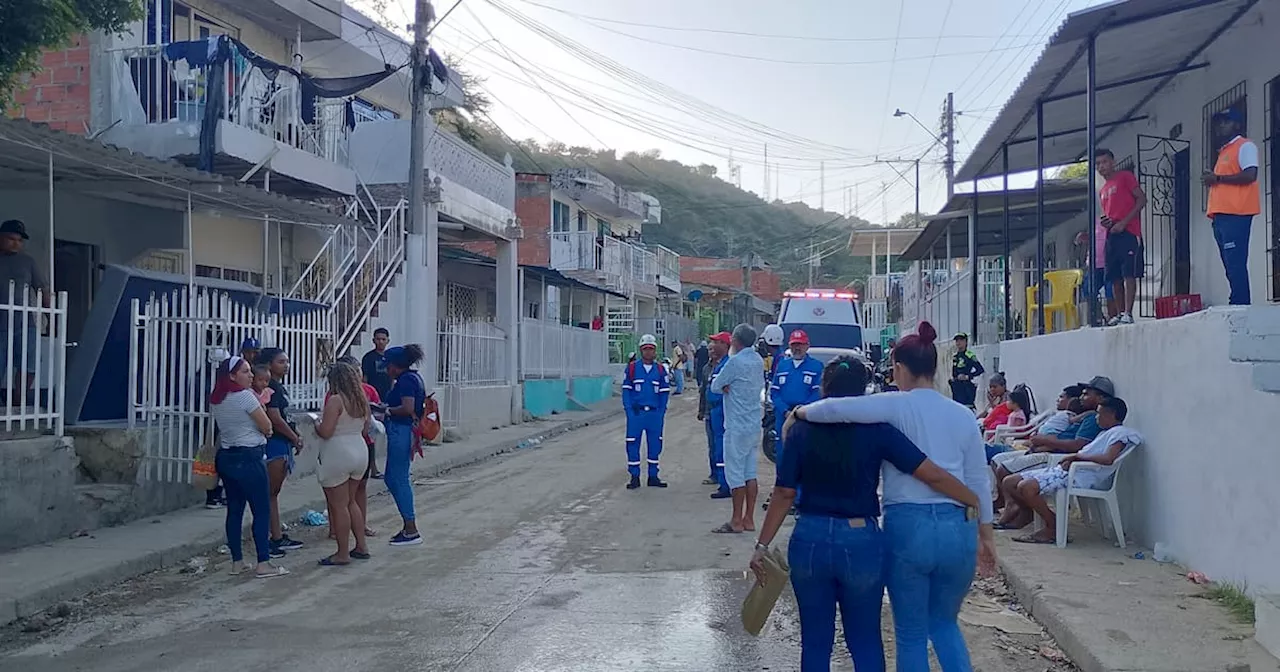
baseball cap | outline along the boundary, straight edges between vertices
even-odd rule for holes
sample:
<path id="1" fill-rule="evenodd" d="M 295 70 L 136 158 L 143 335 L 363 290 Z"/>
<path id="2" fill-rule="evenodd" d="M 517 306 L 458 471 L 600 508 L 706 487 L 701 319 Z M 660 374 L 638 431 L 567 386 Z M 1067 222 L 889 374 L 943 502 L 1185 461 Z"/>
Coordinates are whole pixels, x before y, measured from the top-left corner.
<path id="1" fill-rule="evenodd" d="M 241 351 L 248 349 L 256 350 L 261 349 L 261 344 L 258 338 L 248 337 L 242 343 L 240 347 Z"/>
<path id="2" fill-rule="evenodd" d="M 720 332 L 709 337 L 710 341 L 716 341 L 721 342 L 727 344 L 731 343 L 732 338 L 730 333 L 726 332 Z"/>
<path id="3" fill-rule="evenodd" d="M 24 223 L 20 220 L 14 219 L 3 221 L 0 225 L 0 234 L 16 234 L 25 240 L 29 239 Z"/>
<path id="4" fill-rule="evenodd" d="M 800 344 L 809 345 L 809 337 L 805 331 L 798 329 L 791 332 L 788 340 L 788 344 Z"/>
<path id="5" fill-rule="evenodd" d="M 969 339 L 967 333 L 963 332 L 958 332 L 953 336 L 953 340 L 965 339 L 965 340 Z"/>
<path id="6" fill-rule="evenodd" d="M 1094 389 L 1107 395 L 1114 397 L 1116 394 L 1114 383 L 1108 378 L 1104 376 L 1096 376 L 1086 383 L 1079 383 L 1079 386 L 1084 389 Z"/>

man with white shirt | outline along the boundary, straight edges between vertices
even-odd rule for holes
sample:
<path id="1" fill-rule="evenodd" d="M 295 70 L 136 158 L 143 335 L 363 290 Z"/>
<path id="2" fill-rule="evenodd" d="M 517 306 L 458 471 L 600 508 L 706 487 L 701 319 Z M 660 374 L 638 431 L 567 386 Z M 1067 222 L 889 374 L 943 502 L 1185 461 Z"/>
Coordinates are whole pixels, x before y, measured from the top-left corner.
<path id="1" fill-rule="evenodd" d="M 1251 227 L 1254 216 L 1260 213 L 1260 192 L 1258 180 L 1258 150 L 1255 143 L 1243 136 L 1243 115 L 1235 107 L 1216 113 L 1213 117 L 1215 136 L 1227 142 L 1219 149 L 1214 169 L 1203 174 L 1202 181 L 1208 188 L 1207 216 L 1211 219 L 1214 233 L 1230 289 L 1229 304 L 1234 305 L 1247 305 L 1251 303 L 1247 263 Z"/>

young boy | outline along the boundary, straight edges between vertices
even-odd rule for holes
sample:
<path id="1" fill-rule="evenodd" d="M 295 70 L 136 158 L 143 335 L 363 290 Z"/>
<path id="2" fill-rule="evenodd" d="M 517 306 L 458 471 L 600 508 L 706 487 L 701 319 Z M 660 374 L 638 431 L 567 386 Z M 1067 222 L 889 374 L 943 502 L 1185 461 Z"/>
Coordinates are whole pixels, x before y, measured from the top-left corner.
<path id="1" fill-rule="evenodd" d="M 1077 470 L 1072 487 L 1096 489 L 1107 486 L 1115 472 L 1114 463 L 1126 449 L 1140 445 L 1143 439 L 1138 432 L 1122 424 L 1127 415 L 1127 405 L 1119 397 L 1109 397 L 1100 403 L 1097 410 L 1097 420 L 1102 432 L 1079 452 L 1064 458 L 1056 465 L 1007 476 L 1001 484 L 1001 489 L 1007 500 L 1018 508 L 1009 527 L 1020 527 L 1030 523 L 1034 512 L 1044 520 L 1044 529 L 1034 534 L 1015 537 L 1014 541 L 1022 543 L 1051 544 L 1056 542 L 1056 517 L 1047 500 L 1067 485 L 1071 465 L 1077 462 L 1100 466 Z"/>

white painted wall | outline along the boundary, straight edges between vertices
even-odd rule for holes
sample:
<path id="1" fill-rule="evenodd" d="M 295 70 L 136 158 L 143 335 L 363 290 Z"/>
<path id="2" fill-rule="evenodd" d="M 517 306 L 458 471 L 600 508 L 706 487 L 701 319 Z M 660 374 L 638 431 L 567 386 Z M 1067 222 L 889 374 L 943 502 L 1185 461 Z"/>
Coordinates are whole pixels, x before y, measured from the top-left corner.
<path id="1" fill-rule="evenodd" d="M 1201 294 L 1208 305 L 1225 305 L 1229 292 L 1209 220 L 1204 215 L 1203 193 L 1197 177 L 1206 164 L 1205 153 L 1217 150 L 1205 146 L 1202 107 L 1244 80 L 1247 86 L 1248 136 L 1259 145 L 1261 163 L 1266 163 L 1264 140 L 1268 134 L 1264 101 L 1264 83 L 1280 75 L 1280 40 L 1275 40 L 1275 28 L 1266 24 L 1280 20 L 1280 8 L 1274 3 L 1259 3 L 1199 57 L 1196 62 L 1210 62 L 1209 67 L 1178 76 L 1138 114 L 1150 115 L 1148 119 L 1102 140 L 1100 144 L 1111 148 L 1119 159 L 1132 154 L 1137 159 L 1137 134 L 1166 137 L 1175 125 L 1181 124 L 1181 139 L 1191 141 L 1191 219 L 1192 291 Z M 1263 187 L 1263 214 L 1254 219 L 1250 242 L 1249 268 L 1254 303 L 1263 302 L 1269 298 L 1267 272 L 1268 205 Z M 1264 184 L 1268 178 L 1265 165 L 1260 168 L 1259 180 Z"/>
<path id="2" fill-rule="evenodd" d="M 1280 591 L 1280 536 L 1274 516 L 1280 509 L 1280 490 L 1275 486 L 1280 460 L 1276 431 L 1280 410 L 1280 396 L 1254 390 L 1251 365 L 1228 360 L 1228 344 L 1232 329 L 1244 327 L 1244 309 L 1218 308 L 1178 318 L 1143 322 L 1120 328 L 1080 330 L 1000 343 L 1000 363 L 1011 383 L 1030 383 L 1042 404 L 1064 386 L 1101 374 L 1110 377 L 1131 411 L 1127 423 L 1143 433 L 1147 443 L 1126 462 L 1120 478 L 1124 524 L 1131 537 L 1150 548 L 1156 541 L 1169 543 L 1179 563 L 1207 574 L 1212 579 L 1246 583 L 1252 593 Z"/>

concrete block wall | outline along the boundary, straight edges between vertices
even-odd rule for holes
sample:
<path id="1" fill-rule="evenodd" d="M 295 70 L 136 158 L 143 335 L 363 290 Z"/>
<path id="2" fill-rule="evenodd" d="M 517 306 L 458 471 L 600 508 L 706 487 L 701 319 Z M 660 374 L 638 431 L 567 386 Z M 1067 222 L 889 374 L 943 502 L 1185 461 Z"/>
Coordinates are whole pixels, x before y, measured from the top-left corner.
<path id="1" fill-rule="evenodd" d="M 41 437 L 0 442 L 0 552 L 65 536 L 79 529 L 81 515 L 75 490 L 79 463 L 71 438 Z"/>
<path id="2" fill-rule="evenodd" d="M 1280 536 L 1258 531 L 1274 529 L 1273 512 L 1280 509 L 1280 492 L 1274 487 L 1274 476 L 1280 469 L 1280 453 L 1276 452 L 1275 418 L 1280 417 L 1280 397 L 1253 388 L 1254 363 L 1230 361 L 1230 342 L 1247 323 L 1245 308 L 1213 308 L 1192 315 L 1107 329 L 1084 329 L 1000 343 L 999 356 L 1010 382 L 1026 382 L 1036 390 L 1042 404 L 1065 385 L 1103 374 L 1111 378 L 1131 411 L 1127 423 L 1142 433 L 1146 442 L 1124 465 L 1120 478 L 1120 497 L 1124 526 L 1131 539 L 1149 547 L 1160 541 L 1168 544 L 1176 561 L 1215 580 L 1247 585 L 1251 595 L 1280 592 Z M 1268 311 L 1280 311 L 1280 306 L 1264 306 Z"/>
<path id="3" fill-rule="evenodd" d="M 573 378 L 570 382 L 570 390 L 569 395 L 577 402 L 584 405 L 591 405 L 613 397 L 614 383 L 612 376 L 605 376 L 585 377 Z"/>
<path id="4" fill-rule="evenodd" d="M 15 104 L 7 112 L 10 116 L 48 124 L 51 128 L 77 134 L 85 134 L 91 116 L 90 91 L 90 68 L 91 50 L 88 36 L 78 36 L 64 49 L 44 51 L 41 60 L 41 69 L 24 77 L 13 95 Z"/>
<path id="5" fill-rule="evenodd" d="M 1263 392 L 1280 393 L 1280 305 L 1257 305 L 1234 313 L 1231 318 L 1231 335 L 1229 343 L 1229 355 L 1232 361 L 1252 364 L 1252 380 L 1254 388 Z"/>

